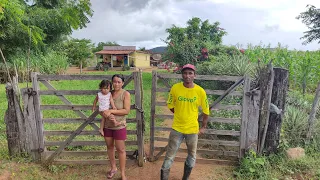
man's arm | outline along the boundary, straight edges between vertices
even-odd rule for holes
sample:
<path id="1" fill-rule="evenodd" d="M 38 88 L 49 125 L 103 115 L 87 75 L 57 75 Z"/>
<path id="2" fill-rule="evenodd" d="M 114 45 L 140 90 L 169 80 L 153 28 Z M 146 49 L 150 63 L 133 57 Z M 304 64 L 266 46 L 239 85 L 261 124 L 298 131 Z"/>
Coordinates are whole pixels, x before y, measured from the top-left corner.
<path id="1" fill-rule="evenodd" d="M 207 128 L 208 117 L 210 117 L 206 114 L 203 114 L 202 128 Z"/>
<path id="2" fill-rule="evenodd" d="M 168 98 L 167 102 L 167 106 L 170 110 L 173 114 L 174 113 L 175 101 L 174 96 L 174 92 L 173 88 L 171 88 Z"/>

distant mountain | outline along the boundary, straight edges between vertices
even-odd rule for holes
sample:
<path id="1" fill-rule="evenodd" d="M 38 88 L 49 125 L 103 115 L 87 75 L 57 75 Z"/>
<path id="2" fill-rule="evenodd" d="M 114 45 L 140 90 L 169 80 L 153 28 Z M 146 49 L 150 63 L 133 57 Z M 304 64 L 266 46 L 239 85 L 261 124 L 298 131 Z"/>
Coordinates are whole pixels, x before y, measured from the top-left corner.
<path id="1" fill-rule="evenodd" d="M 153 53 L 158 53 L 162 54 L 166 52 L 167 51 L 167 47 L 165 46 L 159 46 L 161 47 L 156 47 L 148 50 L 151 51 Z"/>

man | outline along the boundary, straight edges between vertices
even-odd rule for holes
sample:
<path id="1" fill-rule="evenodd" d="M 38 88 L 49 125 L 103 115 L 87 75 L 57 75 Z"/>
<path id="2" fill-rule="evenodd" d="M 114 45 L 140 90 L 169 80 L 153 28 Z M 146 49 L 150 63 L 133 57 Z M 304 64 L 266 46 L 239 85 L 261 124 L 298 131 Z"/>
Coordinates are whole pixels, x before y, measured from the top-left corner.
<path id="1" fill-rule="evenodd" d="M 174 113 L 174 117 L 172 127 L 169 138 L 165 159 L 161 168 L 161 180 L 167 180 L 169 176 L 170 168 L 174 160 L 177 150 L 178 150 L 183 139 L 185 139 L 188 151 L 188 155 L 185 162 L 184 169 L 183 180 L 188 180 L 195 163 L 198 138 L 198 134 L 203 134 L 207 126 L 208 117 L 209 113 L 209 107 L 208 103 L 207 96 L 204 89 L 198 85 L 194 83 L 195 73 L 196 70 L 194 65 L 190 64 L 185 64 L 182 69 L 182 74 L 183 82 L 178 83 L 172 86 L 167 103 L 168 108 Z M 203 119 L 201 127 L 199 131 L 198 114 L 198 109 L 200 105 L 203 112 Z"/>

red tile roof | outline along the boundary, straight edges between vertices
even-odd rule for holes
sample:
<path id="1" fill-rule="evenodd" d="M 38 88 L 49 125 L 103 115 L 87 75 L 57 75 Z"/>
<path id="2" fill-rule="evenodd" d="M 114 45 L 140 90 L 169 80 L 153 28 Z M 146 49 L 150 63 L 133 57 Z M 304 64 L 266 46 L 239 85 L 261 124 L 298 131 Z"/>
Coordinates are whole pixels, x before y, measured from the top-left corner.
<path id="1" fill-rule="evenodd" d="M 135 51 L 133 50 L 102 50 L 95 53 L 96 54 L 107 54 L 116 55 L 125 54 L 129 54 Z"/>

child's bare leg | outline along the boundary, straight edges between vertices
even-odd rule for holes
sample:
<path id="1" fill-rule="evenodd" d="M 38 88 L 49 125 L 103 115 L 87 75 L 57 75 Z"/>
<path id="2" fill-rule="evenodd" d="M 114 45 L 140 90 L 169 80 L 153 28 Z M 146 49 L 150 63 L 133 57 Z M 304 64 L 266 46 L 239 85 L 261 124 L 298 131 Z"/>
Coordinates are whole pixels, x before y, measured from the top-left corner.
<path id="1" fill-rule="evenodd" d="M 100 127 L 99 131 L 102 137 L 103 135 L 104 137 L 104 133 L 103 129 L 105 124 L 105 120 L 107 120 L 102 116 L 100 123 Z"/>

